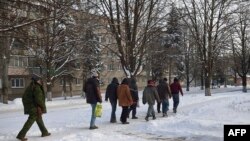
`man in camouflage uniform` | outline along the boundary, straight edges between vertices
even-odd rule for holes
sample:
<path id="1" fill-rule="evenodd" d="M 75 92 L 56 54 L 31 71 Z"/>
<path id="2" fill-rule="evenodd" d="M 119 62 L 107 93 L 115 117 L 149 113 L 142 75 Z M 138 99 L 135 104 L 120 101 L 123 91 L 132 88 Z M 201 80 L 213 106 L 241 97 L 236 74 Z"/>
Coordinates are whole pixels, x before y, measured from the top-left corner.
<path id="1" fill-rule="evenodd" d="M 42 114 L 45 113 L 46 113 L 45 96 L 44 90 L 42 85 L 42 81 L 40 77 L 34 75 L 30 84 L 26 89 L 22 97 L 22 100 L 24 108 L 24 114 L 28 114 L 29 115 L 28 119 L 19 133 L 16 138 L 22 141 L 27 141 L 27 137 L 26 139 L 25 136 L 28 131 L 31 127 L 36 120 L 36 122 L 42 134 L 41 137 L 45 137 L 50 135 L 45 126 L 42 118 Z"/>

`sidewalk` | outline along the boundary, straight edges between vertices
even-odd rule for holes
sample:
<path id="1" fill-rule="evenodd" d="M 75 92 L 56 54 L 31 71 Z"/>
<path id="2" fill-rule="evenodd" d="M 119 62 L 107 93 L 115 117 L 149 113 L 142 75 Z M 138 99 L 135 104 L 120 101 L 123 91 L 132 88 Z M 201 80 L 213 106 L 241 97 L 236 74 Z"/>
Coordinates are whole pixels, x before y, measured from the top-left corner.
<path id="1" fill-rule="evenodd" d="M 73 97 L 67 97 L 67 100 L 64 100 L 64 97 L 57 98 L 53 98 L 52 101 L 46 101 L 47 110 L 48 109 L 53 108 L 60 108 L 60 107 L 64 108 L 66 107 L 64 106 L 71 107 L 82 105 L 87 105 L 86 103 L 86 99 L 80 96 L 75 96 Z M 0 114 L 12 112 L 19 111 L 23 111 L 23 107 L 21 98 L 18 98 L 12 101 L 9 101 L 9 104 L 6 104 L 0 103 Z"/>

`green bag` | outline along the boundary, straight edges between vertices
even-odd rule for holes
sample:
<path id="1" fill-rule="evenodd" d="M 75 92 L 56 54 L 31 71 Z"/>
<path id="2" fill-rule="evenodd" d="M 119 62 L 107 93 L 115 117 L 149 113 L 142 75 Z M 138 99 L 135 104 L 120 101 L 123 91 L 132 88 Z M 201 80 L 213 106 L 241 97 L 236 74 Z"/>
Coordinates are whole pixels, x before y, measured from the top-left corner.
<path id="1" fill-rule="evenodd" d="M 97 103 L 95 110 L 95 116 L 97 117 L 101 117 L 102 115 L 102 107 L 101 103 Z"/>

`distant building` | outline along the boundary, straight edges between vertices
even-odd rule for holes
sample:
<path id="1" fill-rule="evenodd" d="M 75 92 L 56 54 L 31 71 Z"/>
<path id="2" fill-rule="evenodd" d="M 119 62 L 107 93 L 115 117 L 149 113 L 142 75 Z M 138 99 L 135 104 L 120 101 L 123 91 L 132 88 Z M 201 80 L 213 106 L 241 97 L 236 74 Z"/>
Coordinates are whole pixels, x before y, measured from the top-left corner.
<path id="1" fill-rule="evenodd" d="M 9 89 L 8 96 L 10 100 L 21 97 L 23 93 L 25 88 L 29 85 L 31 76 L 33 74 L 44 74 L 45 71 L 47 71 L 36 63 L 36 59 L 30 50 L 26 50 L 28 49 L 23 47 L 26 46 L 18 38 L 14 38 L 13 47 L 11 51 L 10 62 L 9 61 L 8 71 Z M 106 28 L 107 26 L 105 19 L 101 17 L 96 17 L 98 20 L 98 22 L 92 24 L 98 24 L 102 25 L 95 29 L 96 39 L 101 45 L 101 49 L 99 55 L 100 60 L 99 60 L 102 64 L 102 70 L 100 70 L 100 74 L 101 88 L 104 93 L 107 86 L 111 81 L 113 77 L 117 77 L 121 84 L 122 79 L 126 77 L 124 71 L 122 67 L 119 59 L 115 53 L 110 49 L 117 50 L 113 37 L 114 36 L 109 35 Z M 53 83 L 52 93 L 54 97 L 62 96 L 63 85 L 63 81 L 66 80 L 66 89 L 68 94 L 71 91 L 74 95 L 78 95 L 82 94 L 83 84 L 86 78 L 84 73 L 84 67 L 78 59 L 77 61 L 68 65 L 76 65 L 69 68 L 67 73 L 57 78 Z M 23 14 L 23 18 L 28 18 L 32 19 L 42 14 L 48 14 L 46 8 L 42 5 L 35 3 L 31 6 L 26 6 L 25 3 L 19 5 L 25 4 L 22 6 L 25 10 L 19 10 Z M 136 77 L 137 83 L 139 88 L 143 88 L 147 83 L 147 79 L 151 78 L 151 73 L 143 71 Z M 42 28 L 32 29 L 26 28 L 27 34 L 34 34 L 34 33 L 38 36 L 44 32 Z M 0 70 L 0 95 L 2 92 L 2 73 Z M 36 26 L 44 27 L 43 21 L 36 23 Z M 84 6 L 91 7 L 91 2 L 87 1 Z M 98 16 L 89 14 L 86 16 Z M 43 78 L 45 84 L 46 82 L 46 78 Z M 33 11 L 29 13 L 27 11 Z M 0 59 L 1 64 L 2 59 Z M 28 32 L 32 31 L 32 33 Z M 108 46 L 109 48 L 105 47 Z"/>

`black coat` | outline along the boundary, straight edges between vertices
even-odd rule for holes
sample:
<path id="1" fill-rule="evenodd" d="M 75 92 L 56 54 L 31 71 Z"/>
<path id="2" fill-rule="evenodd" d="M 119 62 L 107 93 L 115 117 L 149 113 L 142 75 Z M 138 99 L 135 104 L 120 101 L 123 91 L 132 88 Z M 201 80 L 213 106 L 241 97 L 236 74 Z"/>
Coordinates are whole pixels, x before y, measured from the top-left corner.
<path id="1" fill-rule="evenodd" d="M 99 81 L 95 78 L 88 78 L 85 84 L 84 89 L 85 94 L 86 92 L 86 97 L 87 103 L 94 104 L 98 102 L 101 102 L 101 100 L 98 95 L 98 93 Z"/>
<path id="2" fill-rule="evenodd" d="M 138 102 L 139 98 L 138 93 L 138 89 L 135 79 L 131 79 L 130 82 L 129 86 L 131 95 L 133 100 L 133 102 Z"/>
<path id="3" fill-rule="evenodd" d="M 171 98 L 171 94 L 169 86 L 165 81 L 161 80 L 160 81 L 160 82 L 158 86 L 157 85 L 157 90 L 160 100 L 164 100 L 169 98 L 170 96 Z"/>
<path id="4" fill-rule="evenodd" d="M 107 102 L 108 98 L 110 102 L 114 102 L 117 101 L 117 97 L 118 99 L 117 94 L 117 89 L 119 85 L 118 81 L 117 80 L 113 80 L 107 87 L 105 95 L 105 99 Z"/>

